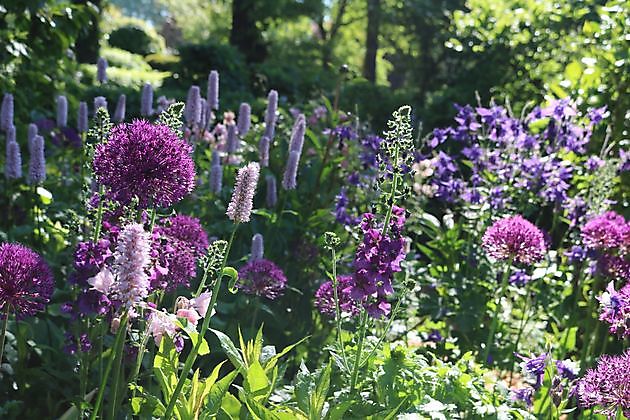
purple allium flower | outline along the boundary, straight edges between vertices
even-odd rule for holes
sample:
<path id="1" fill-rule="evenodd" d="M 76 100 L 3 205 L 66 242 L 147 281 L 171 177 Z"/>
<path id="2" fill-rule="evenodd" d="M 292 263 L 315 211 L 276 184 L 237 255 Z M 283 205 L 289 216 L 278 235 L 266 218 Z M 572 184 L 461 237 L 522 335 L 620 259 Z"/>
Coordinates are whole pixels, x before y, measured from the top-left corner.
<path id="1" fill-rule="evenodd" d="M 599 358 L 596 368 L 587 370 L 586 374 L 579 380 L 576 387 L 579 404 L 583 407 L 598 407 L 595 411 L 604 415 L 611 419 L 616 418 L 620 410 L 625 417 L 630 417 L 630 350 L 626 350 L 623 354 L 617 356 L 603 355 Z"/>
<path id="2" fill-rule="evenodd" d="M 237 135 L 237 127 L 233 124 L 229 124 L 227 128 L 226 150 L 228 154 L 233 154 L 237 152 L 240 148 L 240 141 Z"/>
<path id="3" fill-rule="evenodd" d="M 630 245 L 627 240 L 622 252 L 624 254 L 620 256 L 615 255 L 605 254 L 600 257 L 598 261 L 598 267 L 604 275 L 608 276 L 615 279 L 619 279 L 630 283 L 630 261 L 624 256 L 627 250 Z"/>
<path id="4" fill-rule="evenodd" d="M 265 297 L 269 299 L 274 300 L 283 294 L 286 287 L 287 279 L 283 271 L 272 262 L 265 259 L 254 260 L 249 262 L 239 270 L 237 286 L 246 293 Z"/>
<path id="5" fill-rule="evenodd" d="M 7 142 L 6 149 L 5 174 L 7 179 L 17 179 L 22 177 L 22 162 L 20 149 L 18 143 L 14 141 L 10 141 L 12 142 Z"/>
<path id="6" fill-rule="evenodd" d="M 9 311 L 15 313 L 19 320 L 43 310 L 52 295 L 54 287 L 54 281 L 52 273 L 49 267 L 42 257 L 30 249 L 20 244 L 8 243 L 1 243 L 0 248 L 0 311 L 5 312 L 9 307 Z"/>
<path id="7" fill-rule="evenodd" d="M 303 148 L 306 125 L 304 114 L 300 114 L 297 118 L 292 129 L 291 139 L 290 137 L 289 151 L 292 152 L 296 151 L 300 156 Z"/>
<path id="8" fill-rule="evenodd" d="M 46 165 L 44 151 L 44 140 L 42 136 L 36 135 L 32 143 L 29 164 L 28 185 L 36 185 L 42 183 L 46 178 Z"/>
<path id="9" fill-rule="evenodd" d="M 3 97 L 2 104 L 0 108 L 0 129 L 6 131 L 9 127 L 13 125 L 14 117 L 14 100 L 13 95 L 9 93 L 5 93 Z"/>
<path id="10" fill-rule="evenodd" d="M 251 122 L 251 106 L 247 103 L 241 103 L 239 109 L 237 124 L 238 132 L 239 136 L 243 137 L 247 134 L 250 128 Z"/>
<path id="11" fill-rule="evenodd" d="M 146 271 L 150 262 L 150 251 L 151 245 L 149 233 L 145 232 L 142 224 L 131 224 L 124 227 L 120 233 L 116 249 L 115 262 L 115 269 L 117 277 L 117 283 L 114 285 L 117 299 L 128 309 L 133 310 L 133 307 L 147 297 L 149 289 L 149 278 Z"/>
<path id="12" fill-rule="evenodd" d="M 297 176 L 299 164 L 300 154 L 298 151 L 290 151 L 289 155 L 283 176 L 282 185 L 285 190 L 291 190 L 297 188 Z"/>
<path id="13" fill-rule="evenodd" d="M 121 123 L 124 121 L 126 112 L 126 96 L 125 94 L 121 94 L 118 99 L 116 107 L 114 114 L 113 119 L 114 122 Z"/>
<path id="14" fill-rule="evenodd" d="M 209 243 L 208 237 L 206 232 L 203 228 L 198 218 L 185 215 L 177 215 L 168 218 L 162 221 L 162 225 L 155 229 L 160 233 L 172 237 L 184 242 L 199 256 L 205 253 L 208 247 Z"/>
<path id="15" fill-rule="evenodd" d="M 532 264 L 542 259 L 547 249 L 543 233 L 534 225 L 519 215 L 499 219 L 491 227 L 487 229 L 482 239 L 482 244 L 488 255 L 497 260 L 505 260 L 512 259 L 515 261 L 526 264 Z"/>
<path id="16" fill-rule="evenodd" d="M 269 137 L 263 136 L 260 141 L 259 144 L 259 162 L 261 167 L 268 167 L 269 165 L 269 157 L 270 141 Z"/>
<path id="17" fill-rule="evenodd" d="M 106 72 L 107 72 L 108 63 L 106 59 L 102 57 L 99 57 L 97 61 L 97 81 L 102 84 L 107 82 L 107 76 Z"/>
<path id="18" fill-rule="evenodd" d="M 611 281 L 608 285 L 605 292 L 597 298 L 600 303 L 600 311 L 599 320 L 610 324 L 609 331 L 611 334 L 615 334 L 623 338 L 630 336 L 630 282 L 617 291 L 614 287 L 614 282 Z"/>
<path id="19" fill-rule="evenodd" d="M 534 388 L 539 389 L 542 384 L 549 355 L 547 353 L 543 353 L 538 356 L 533 356 L 530 358 L 525 357 L 516 353 L 514 354 L 522 360 L 520 364 L 522 370 L 524 374 L 535 380 Z"/>
<path id="20" fill-rule="evenodd" d="M 253 235 L 252 239 L 251 250 L 250 261 L 260 260 L 264 258 L 264 239 L 262 234 L 258 233 Z"/>
<path id="21" fill-rule="evenodd" d="M 58 127 L 67 127 L 68 109 L 68 105 L 67 98 L 61 94 L 57 99 L 57 117 L 56 122 Z"/>
<path id="22" fill-rule="evenodd" d="M 592 249 L 607 249 L 616 248 L 622 245 L 626 239 L 630 237 L 630 225 L 626 223 L 624 217 L 613 211 L 610 211 L 595 217 L 590 220 L 582 227 L 581 232 L 583 241 L 587 248 Z"/>
<path id="23" fill-rule="evenodd" d="M 266 204 L 268 208 L 274 208 L 277 203 L 277 188 L 276 179 L 274 175 L 268 175 L 265 177 L 266 181 Z"/>
<path id="24" fill-rule="evenodd" d="M 253 206 L 253 201 L 260 172 L 260 167 L 257 162 L 252 162 L 247 165 L 239 169 L 236 179 L 236 181 L 231 200 L 228 206 L 226 213 L 229 219 L 237 223 L 242 223 L 249 222 Z"/>
<path id="25" fill-rule="evenodd" d="M 108 104 L 106 98 L 102 96 L 98 96 L 94 98 L 94 112 L 96 115 L 96 112 L 99 108 L 103 108 L 108 111 Z"/>
<path id="26" fill-rule="evenodd" d="M 341 275 L 337 277 L 337 291 L 339 302 L 340 311 L 351 316 L 356 316 L 359 312 L 360 307 L 357 301 L 353 300 L 349 291 L 352 286 L 353 281 L 353 276 L 349 275 Z M 333 282 L 330 280 L 323 283 L 315 293 L 315 305 L 321 313 L 330 317 L 335 317 L 336 312 L 334 296 Z"/>
<path id="27" fill-rule="evenodd" d="M 141 103 L 141 108 L 140 112 L 142 116 L 147 117 L 151 116 L 153 113 L 153 89 L 151 83 L 145 83 L 142 90 Z"/>
<path id="28" fill-rule="evenodd" d="M 88 131 L 88 108 L 87 103 L 82 101 L 79 104 L 77 119 L 77 131 L 80 133 L 84 133 Z"/>
<path id="29" fill-rule="evenodd" d="M 108 141 L 96 146 L 93 165 L 98 182 L 107 187 L 112 198 L 123 204 L 129 204 L 135 196 L 139 199 L 139 204 L 143 209 L 152 206 L 167 207 L 179 201 L 194 189 L 195 169 L 191 154 L 191 147 L 167 126 L 150 123 L 144 120 L 136 120 L 132 123 L 116 125 L 111 131 Z"/>
<path id="30" fill-rule="evenodd" d="M 187 124 L 190 126 L 197 124 L 201 121 L 201 114 L 202 110 L 201 105 L 201 95 L 199 86 L 193 85 L 189 89 L 184 111 L 184 116 Z"/>
<path id="31" fill-rule="evenodd" d="M 521 270 L 516 270 L 509 278 L 509 283 L 513 285 L 521 287 L 526 285 L 530 280 L 531 282 L 531 278 L 525 271 Z"/>
<path id="32" fill-rule="evenodd" d="M 529 407 L 531 407 L 533 403 L 533 399 L 534 389 L 530 387 L 525 387 L 527 388 L 515 389 L 511 390 L 510 397 L 511 401 L 521 401 L 525 403 Z"/>
<path id="33" fill-rule="evenodd" d="M 275 133 L 276 115 L 278 104 L 278 94 L 276 90 L 271 90 L 268 95 L 268 100 L 266 112 L 265 117 L 265 129 L 264 136 L 268 137 L 271 141 L 274 137 Z"/>
<path id="34" fill-rule="evenodd" d="M 210 110 L 219 110 L 219 73 L 213 69 L 208 76 L 207 101 Z"/>
<path id="35" fill-rule="evenodd" d="M 219 194 L 222 188 L 223 170 L 221 163 L 219 152 L 215 150 L 212 155 L 212 160 L 210 174 L 210 187 L 211 191 L 215 194 Z"/>

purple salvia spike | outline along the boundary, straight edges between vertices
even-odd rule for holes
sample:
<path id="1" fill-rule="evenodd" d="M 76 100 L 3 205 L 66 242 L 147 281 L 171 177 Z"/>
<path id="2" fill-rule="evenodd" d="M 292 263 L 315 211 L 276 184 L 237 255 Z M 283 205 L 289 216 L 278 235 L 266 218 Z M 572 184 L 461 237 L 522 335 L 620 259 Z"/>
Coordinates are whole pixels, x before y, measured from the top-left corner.
<path id="1" fill-rule="evenodd" d="M 126 108 L 126 96 L 125 94 L 121 94 L 118 99 L 113 119 L 114 122 L 121 123 L 125 120 Z"/>
<path id="2" fill-rule="evenodd" d="M 295 151 L 290 151 L 282 182 L 282 185 L 285 190 L 291 190 L 296 189 L 297 185 L 297 175 L 299 163 L 300 156 L 299 152 Z"/>
<path id="3" fill-rule="evenodd" d="M 229 124 L 227 127 L 227 138 L 226 143 L 227 153 L 232 154 L 237 152 L 240 148 L 240 141 L 237 135 L 237 127 L 233 124 Z"/>
<path id="4" fill-rule="evenodd" d="M 275 132 L 276 116 L 278 104 L 278 94 L 276 90 L 271 90 L 268 95 L 268 100 L 265 118 L 265 131 L 264 135 L 271 140 L 274 138 Z"/>
<path id="5" fill-rule="evenodd" d="M 2 104 L 0 110 L 0 128 L 5 131 L 9 129 L 9 127 L 13 125 L 14 117 L 14 100 L 13 95 L 9 93 L 5 93 L 3 97 Z"/>
<path id="6" fill-rule="evenodd" d="M 102 84 L 107 82 L 107 76 L 106 72 L 107 72 L 108 63 L 106 59 L 102 57 L 99 57 L 97 63 L 97 81 Z"/>
<path id="7" fill-rule="evenodd" d="M 299 155 L 301 155 L 304 142 L 304 138 L 306 126 L 306 123 L 304 114 L 299 114 L 294 124 L 292 131 L 289 148 L 289 151 L 297 151 Z"/>
<path id="8" fill-rule="evenodd" d="M 266 175 L 266 204 L 268 208 L 274 208 L 277 204 L 277 187 L 276 180 L 275 176 L 271 175 Z"/>
<path id="9" fill-rule="evenodd" d="M 96 115 L 96 111 L 100 108 L 103 108 L 108 111 L 108 106 L 106 98 L 102 96 L 98 96 L 94 98 L 94 112 Z"/>
<path id="10" fill-rule="evenodd" d="M 268 167 L 269 165 L 269 158 L 270 140 L 268 137 L 264 136 L 260 139 L 259 146 L 259 162 L 262 168 L 263 167 Z"/>
<path id="11" fill-rule="evenodd" d="M 38 128 L 36 124 L 32 123 L 30 123 L 28 127 L 27 136 L 28 145 L 29 153 L 31 153 L 33 140 L 38 133 Z"/>
<path id="12" fill-rule="evenodd" d="M 208 79 L 207 100 L 210 110 L 219 110 L 219 73 L 214 70 L 210 72 Z"/>
<path id="13" fill-rule="evenodd" d="M 260 260 L 264 258 L 264 239 L 262 234 L 258 233 L 253 235 L 252 239 L 251 252 L 250 261 Z"/>
<path id="14" fill-rule="evenodd" d="M 61 94 L 57 99 L 57 117 L 56 121 L 58 127 L 66 127 L 67 125 L 68 109 L 68 105 L 67 98 Z"/>
<path id="15" fill-rule="evenodd" d="M 242 223 L 249 222 L 253 206 L 253 199 L 255 194 L 256 188 L 260 173 L 260 168 L 257 162 L 252 162 L 244 167 L 239 169 L 232 197 L 226 212 L 228 218 L 236 223 Z"/>
<path id="16" fill-rule="evenodd" d="M 239 136 L 244 137 L 248 132 L 250 128 L 251 122 L 251 106 L 247 103 L 241 103 L 239 110 L 238 119 L 238 132 Z"/>
<path id="17" fill-rule="evenodd" d="M 44 151 L 44 139 L 41 135 L 36 135 L 33 140 L 29 163 L 28 184 L 31 185 L 37 185 L 42 183 L 46 178 L 46 167 Z"/>
<path id="18" fill-rule="evenodd" d="M 18 143 L 14 141 L 10 142 L 7 142 L 6 152 L 5 173 L 6 178 L 11 179 L 19 179 L 22 175 L 22 163 L 21 154 Z"/>
<path id="19" fill-rule="evenodd" d="M 145 83 L 142 90 L 141 104 L 141 108 L 140 112 L 142 116 L 146 117 L 150 117 L 153 113 L 153 89 L 151 83 Z"/>
<path id="20" fill-rule="evenodd" d="M 80 102 L 79 107 L 77 121 L 77 129 L 79 133 L 84 133 L 88 131 L 88 107 L 86 102 Z"/>

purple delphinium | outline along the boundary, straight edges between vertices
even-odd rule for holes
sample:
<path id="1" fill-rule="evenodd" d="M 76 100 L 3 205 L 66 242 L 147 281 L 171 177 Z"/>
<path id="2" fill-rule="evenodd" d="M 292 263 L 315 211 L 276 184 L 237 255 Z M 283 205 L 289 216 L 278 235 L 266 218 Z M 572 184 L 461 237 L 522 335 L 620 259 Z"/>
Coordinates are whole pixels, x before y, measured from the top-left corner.
<path id="1" fill-rule="evenodd" d="M 245 292 L 245 293 L 264 297 L 274 300 L 283 294 L 287 281 L 286 277 L 282 270 L 274 263 L 265 259 L 258 259 L 260 260 L 251 261 L 239 269 L 239 273 L 237 287 Z"/>
<path id="2" fill-rule="evenodd" d="M 107 187 L 109 196 L 123 204 L 129 204 L 136 196 L 140 207 L 145 208 L 152 206 L 167 207 L 179 201 L 194 189 L 195 169 L 191 154 L 191 147 L 167 126 L 154 124 L 144 120 L 137 120 L 130 124 L 121 124 L 114 127 L 110 133 L 108 141 L 97 145 L 94 158 L 93 165 L 98 182 Z"/>
<path id="3" fill-rule="evenodd" d="M 350 295 L 349 290 L 352 286 L 354 280 L 351 275 L 341 275 L 337 277 L 337 289 L 340 311 L 351 316 L 356 316 L 359 312 L 360 306 Z M 315 294 L 315 305 L 321 313 L 330 317 L 335 317 L 336 311 L 333 284 L 331 280 L 323 282 Z"/>
<path id="4" fill-rule="evenodd" d="M 510 397 L 511 401 L 521 401 L 525 403 L 530 408 L 533 404 L 533 397 L 535 390 L 529 386 L 524 388 L 516 389 L 511 390 Z"/>
<path id="5" fill-rule="evenodd" d="M 535 381 L 533 387 L 538 390 L 542 384 L 543 378 L 544 378 L 545 370 L 549 357 L 548 353 L 542 353 L 541 355 L 528 358 L 516 353 L 515 355 L 523 361 L 520 364 L 522 372 Z"/>
<path id="6" fill-rule="evenodd" d="M 226 213 L 229 219 L 237 223 L 244 223 L 249 222 L 253 206 L 253 201 L 260 173 L 260 167 L 257 162 L 252 162 L 247 165 L 239 169 L 231 200 L 228 206 Z"/>
<path id="7" fill-rule="evenodd" d="M 54 281 L 52 273 L 48 265 L 41 256 L 23 245 L 12 243 L 1 243 L 0 248 L 0 311 L 4 312 L 8 311 L 14 313 L 20 319 L 34 315 L 38 312 L 42 311 L 51 298 L 54 287 Z"/>
<path id="8" fill-rule="evenodd" d="M 365 169 L 373 168 L 377 166 L 377 156 L 380 150 L 381 144 L 384 140 L 382 138 L 375 135 L 368 135 L 360 141 L 363 150 L 359 154 L 359 158 L 362 164 Z"/>
<path id="9" fill-rule="evenodd" d="M 482 239 L 482 245 L 490 257 L 499 260 L 505 260 L 512 259 L 514 261 L 529 265 L 541 260 L 547 249 L 543 233 L 534 225 L 519 215 L 499 219 L 490 227 L 486 231 Z"/>
<path id="10" fill-rule="evenodd" d="M 603 355 L 599 358 L 596 369 L 588 369 L 586 373 L 578 382 L 576 388 L 579 403 L 583 408 L 596 407 L 595 412 L 600 413 L 606 416 L 610 419 L 615 419 L 620 411 L 625 416 L 630 418 L 630 350 L 626 350 L 623 354 L 617 356 Z"/>

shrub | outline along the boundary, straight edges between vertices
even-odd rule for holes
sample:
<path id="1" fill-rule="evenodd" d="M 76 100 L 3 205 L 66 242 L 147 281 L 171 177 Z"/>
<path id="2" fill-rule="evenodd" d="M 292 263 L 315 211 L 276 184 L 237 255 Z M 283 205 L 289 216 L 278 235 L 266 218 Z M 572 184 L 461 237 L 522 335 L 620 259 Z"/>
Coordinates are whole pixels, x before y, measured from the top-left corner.
<path id="1" fill-rule="evenodd" d="M 160 52 L 163 48 L 163 40 L 155 36 L 151 36 L 145 29 L 137 25 L 133 24 L 131 25 L 126 25 L 112 31 L 109 36 L 109 45 L 137 54 L 144 55 Z"/>

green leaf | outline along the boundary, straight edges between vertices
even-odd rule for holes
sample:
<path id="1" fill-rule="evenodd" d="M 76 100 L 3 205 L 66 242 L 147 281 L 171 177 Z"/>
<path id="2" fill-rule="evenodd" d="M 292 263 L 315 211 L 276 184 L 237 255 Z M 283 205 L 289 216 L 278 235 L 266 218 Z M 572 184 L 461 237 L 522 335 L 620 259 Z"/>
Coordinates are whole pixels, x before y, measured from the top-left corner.
<path id="1" fill-rule="evenodd" d="M 248 368 L 244 378 L 244 388 L 247 393 L 251 395 L 255 400 L 260 402 L 263 401 L 266 394 L 269 389 L 270 383 L 265 371 L 256 359 Z"/>
<path id="2" fill-rule="evenodd" d="M 228 290 L 233 294 L 237 292 L 239 290 L 235 287 L 237 280 L 238 282 L 238 272 L 235 268 L 231 267 L 225 267 L 222 272 L 221 277 L 226 276 L 230 278 L 229 282 L 228 283 Z"/>
<path id="3" fill-rule="evenodd" d="M 220 331 L 214 329 L 210 329 L 218 338 L 222 348 L 226 354 L 231 363 L 239 370 L 246 372 L 246 366 L 241 355 L 238 350 L 234 345 L 229 337 Z"/>
<path id="4" fill-rule="evenodd" d="M 223 406 L 224 401 L 226 401 L 226 396 L 231 396 L 231 394 L 226 394 L 231 384 L 238 374 L 236 370 L 229 373 L 217 382 L 212 385 L 207 397 L 205 409 L 203 410 L 204 414 L 208 414 L 212 416 L 216 415 Z M 234 405 L 231 400 L 225 407 Z M 239 407 L 237 411 L 240 410 L 240 403 L 237 402 Z M 229 413 L 231 411 L 225 410 Z"/>

